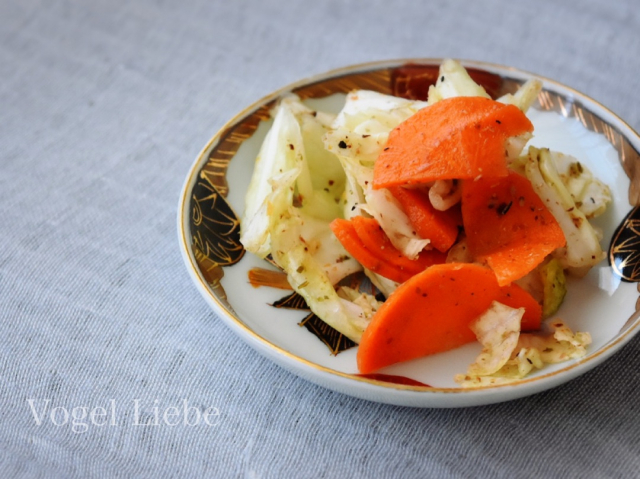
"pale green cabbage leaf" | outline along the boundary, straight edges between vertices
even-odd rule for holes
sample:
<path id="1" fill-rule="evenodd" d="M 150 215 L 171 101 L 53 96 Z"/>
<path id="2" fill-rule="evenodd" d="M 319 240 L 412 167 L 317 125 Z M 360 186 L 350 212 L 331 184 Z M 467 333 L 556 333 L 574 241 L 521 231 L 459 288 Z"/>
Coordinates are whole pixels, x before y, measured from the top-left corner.
<path id="1" fill-rule="evenodd" d="M 563 231 L 566 241 L 566 247 L 558 250 L 554 254 L 565 268 L 589 268 L 600 262 L 605 256 L 600 244 L 598 234 L 582 212 L 577 206 L 573 198 L 560 177 L 548 149 L 541 149 L 530 147 L 527 155 L 523 158 L 524 164 L 524 172 L 538 195 L 557 221 Z"/>

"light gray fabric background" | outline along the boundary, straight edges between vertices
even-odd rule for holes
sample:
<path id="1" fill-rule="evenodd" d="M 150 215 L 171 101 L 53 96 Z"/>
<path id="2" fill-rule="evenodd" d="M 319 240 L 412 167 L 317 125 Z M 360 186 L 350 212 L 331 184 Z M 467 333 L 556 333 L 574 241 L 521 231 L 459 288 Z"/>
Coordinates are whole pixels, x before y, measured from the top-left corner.
<path id="1" fill-rule="evenodd" d="M 517 1 L 240 1 L 0 0 L 0 477 L 639 477 L 640 465 L 640 338 L 635 339 L 603 366 L 555 390 L 500 405 L 454 410 L 419 410 L 368 403 L 322 389 L 283 371 L 245 346 L 216 318 L 194 288 L 180 259 L 175 225 L 179 190 L 193 159 L 215 131 L 240 110 L 276 88 L 309 75 L 358 62 L 405 57 L 457 57 L 511 65 L 565 82 L 606 105 L 639 130 L 640 19 L 636 2 L 603 0 L 521 2 Z M 52 423 L 48 416 L 37 426 L 27 400 L 31 399 L 39 412 L 47 398 L 51 409 L 116 405 L 117 426 L 92 426 L 83 434 Z M 198 408 L 218 407 L 217 426 L 135 426 L 134 400 L 138 399 L 147 421 L 155 406 L 181 405 L 183 397 Z"/>

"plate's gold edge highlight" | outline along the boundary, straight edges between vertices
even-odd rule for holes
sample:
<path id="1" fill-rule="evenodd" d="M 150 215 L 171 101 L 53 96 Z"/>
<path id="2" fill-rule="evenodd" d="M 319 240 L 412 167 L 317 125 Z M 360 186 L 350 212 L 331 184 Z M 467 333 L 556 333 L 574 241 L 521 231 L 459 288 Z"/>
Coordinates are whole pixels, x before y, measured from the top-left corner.
<path id="1" fill-rule="evenodd" d="M 195 177 L 207 159 L 207 155 L 225 132 L 239 121 L 259 108 L 298 87 L 351 73 L 383 68 L 401 66 L 408 63 L 427 64 L 441 64 L 444 58 L 408 58 L 406 59 L 386 60 L 363 63 L 339 68 L 305 78 L 285 86 L 263 97 L 241 111 L 223 125 L 200 151 L 186 178 L 180 197 L 178 217 L 179 240 L 183 255 L 188 259 L 188 265 L 200 288 L 217 306 L 217 310 L 238 327 L 259 343 L 283 356 L 323 373 L 362 383 L 394 390 L 421 393 L 450 393 L 461 394 L 516 387 L 554 377 L 590 363 L 601 356 L 611 354 L 614 346 L 628 342 L 639 325 L 640 311 L 635 311 L 626 323 L 633 321 L 626 331 L 594 353 L 579 359 L 559 370 L 533 377 L 503 384 L 463 388 L 445 388 L 404 385 L 371 379 L 331 369 L 317 364 L 289 352 L 256 333 L 246 325 L 222 304 L 211 291 L 208 284 L 199 272 L 192 252 L 187 239 L 186 219 L 188 215 L 188 196 L 195 183 Z M 552 85 L 557 89 L 570 93 L 588 104 L 597 106 L 617 122 L 619 129 L 625 129 L 628 136 L 634 137 L 636 145 L 640 145 L 640 137 L 631 126 L 605 106 L 578 90 L 551 79 L 517 68 L 487 62 L 458 59 L 466 67 L 474 67 L 498 74 L 512 73 L 520 79 L 535 78 L 542 80 L 545 86 Z"/>

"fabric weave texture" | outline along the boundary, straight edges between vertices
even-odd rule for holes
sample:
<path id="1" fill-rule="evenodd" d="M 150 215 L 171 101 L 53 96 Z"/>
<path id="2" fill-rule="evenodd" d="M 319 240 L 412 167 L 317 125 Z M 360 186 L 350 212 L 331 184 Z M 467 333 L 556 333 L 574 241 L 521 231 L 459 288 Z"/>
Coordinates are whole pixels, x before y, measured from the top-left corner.
<path id="1" fill-rule="evenodd" d="M 565 83 L 603 103 L 638 131 L 640 122 L 637 88 L 640 71 L 640 14 L 634 1 L 528 2 L 441 0 L 430 2 L 395 1 L 193 0 L 90 1 L 0 0 L 0 477 L 51 478 L 88 477 L 244 477 L 250 478 L 415 477 L 455 478 L 502 477 L 638 477 L 640 459 L 640 338 L 635 338 L 610 360 L 587 374 L 553 390 L 508 403 L 465 409 L 420 410 L 370 403 L 325 390 L 286 372 L 248 348 L 213 314 L 194 287 L 180 258 L 175 223 L 180 189 L 193 160 L 212 135 L 240 110 L 277 88 L 310 75 L 359 62 L 398 58 L 456 57 L 515 66 Z M 212 424 L 151 425 L 170 406 L 177 422 L 183 407 L 192 407 L 190 421 L 210 408 Z M 76 427 L 63 416 L 77 407 L 100 408 L 102 426 Z M 40 414 L 58 407 L 53 416 Z"/>

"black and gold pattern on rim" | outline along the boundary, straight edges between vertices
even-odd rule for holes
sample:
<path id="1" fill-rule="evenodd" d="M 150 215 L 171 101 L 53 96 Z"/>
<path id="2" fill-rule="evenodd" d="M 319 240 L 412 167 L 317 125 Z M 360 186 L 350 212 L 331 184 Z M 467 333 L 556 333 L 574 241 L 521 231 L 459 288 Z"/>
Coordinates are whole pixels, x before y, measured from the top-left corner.
<path id="1" fill-rule="evenodd" d="M 391 73 L 393 69 L 387 68 L 363 72 L 350 73 L 323 80 L 293 89 L 293 93 L 297 95 L 303 100 L 311 98 L 322 98 L 337 93 L 348 93 L 353 90 L 360 89 L 365 89 L 389 94 L 392 92 L 391 77 Z"/>
<path id="2" fill-rule="evenodd" d="M 280 308 L 300 310 L 310 310 L 304 298 L 298 293 L 294 291 L 290 294 L 274 302 L 271 306 L 276 308 Z"/>
<path id="3" fill-rule="evenodd" d="M 354 342 L 328 325 L 312 312 L 299 323 L 299 324 L 319 338 L 330 350 L 332 355 L 336 355 L 341 352 L 357 345 Z"/>
<path id="4" fill-rule="evenodd" d="M 616 274 L 620 276 L 623 281 L 630 282 L 640 282 L 640 208 L 636 207 L 627 215 L 614 234 L 609 251 L 609 263 Z"/>
<path id="5" fill-rule="evenodd" d="M 227 266 L 237 263 L 242 257 L 245 251 L 240 241 L 240 221 L 226 200 L 210 182 L 205 179 L 197 182 L 192 192 L 191 204 L 192 218 L 192 232 L 193 244 L 199 248 L 210 260 L 222 266 Z"/>
<path id="6" fill-rule="evenodd" d="M 220 281 L 224 275 L 224 272 L 221 266 L 207 257 L 194 240 L 192 248 L 197 265 L 202 274 L 203 277 L 218 298 L 230 311 L 234 311 L 227 298 L 226 293 L 220 282 Z"/>
<path id="7" fill-rule="evenodd" d="M 201 175 L 193 188 L 190 202 L 192 247 L 197 264 L 203 276 L 227 307 L 231 308 L 220 281 L 224 274 L 221 266 L 227 266 L 237 263 L 246 252 L 240 242 L 240 221 L 224 197 L 212 183 L 207 175 Z"/>
<path id="8" fill-rule="evenodd" d="M 323 342 L 329 349 L 334 356 L 339 353 L 356 345 L 355 343 L 336 330 L 332 327 L 328 325 L 317 316 L 311 312 L 298 324 L 304 326 L 310 332 Z M 311 311 L 305 300 L 301 295 L 294 291 L 290 294 L 273 303 L 272 307 L 306 311 Z"/>

